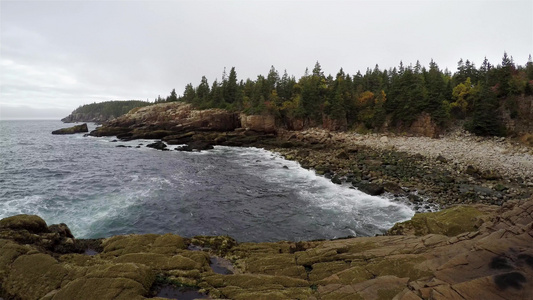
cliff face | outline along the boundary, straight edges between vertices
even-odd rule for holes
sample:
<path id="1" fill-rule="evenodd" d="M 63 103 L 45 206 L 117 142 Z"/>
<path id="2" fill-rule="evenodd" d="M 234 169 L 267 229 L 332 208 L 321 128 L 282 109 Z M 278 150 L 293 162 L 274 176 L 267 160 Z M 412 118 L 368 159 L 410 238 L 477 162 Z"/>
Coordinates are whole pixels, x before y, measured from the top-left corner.
<path id="1" fill-rule="evenodd" d="M 103 123 L 110 120 L 115 118 L 116 116 L 112 115 L 108 115 L 108 116 L 102 114 L 94 113 L 77 113 L 73 112 L 68 116 L 60 120 L 65 123 L 86 122 Z"/>
<path id="2" fill-rule="evenodd" d="M 75 240 L 65 224 L 48 226 L 39 216 L 20 215 L 0 220 L 0 297 L 11 299 L 142 299 L 153 296 L 162 285 L 195 287 L 199 296 L 206 295 L 212 298 L 247 299 L 507 299 L 529 299 L 533 292 L 533 199 L 518 201 L 509 201 L 503 207 L 481 206 L 461 206 L 435 213 L 420 214 L 410 221 L 398 225 L 390 232 L 398 235 L 344 239 L 327 241 L 260 243 L 238 243 L 228 237 L 195 237 L 190 239 L 171 234 L 159 235 L 153 234 L 116 236 L 97 241 Z"/>
<path id="3" fill-rule="evenodd" d="M 193 140 L 195 136 L 202 139 L 206 132 L 225 132 L 233 134 L 235 129 L 242 129 L 238 134 L 243 135 L 247 132 L 251 132 L 255 135 L 271 134 L 276 132 L 276 125 L 274 116 L 246 115 L 219 109 L 196 110 L 189 104 L 177 102 L 163 103 L 135 109 L 124 115 L 107 122 L 101 127 L 89 134 L 96 136 L 116 136 L 124 140 L 143 138 L 164 139 L 178 143 Z"/>

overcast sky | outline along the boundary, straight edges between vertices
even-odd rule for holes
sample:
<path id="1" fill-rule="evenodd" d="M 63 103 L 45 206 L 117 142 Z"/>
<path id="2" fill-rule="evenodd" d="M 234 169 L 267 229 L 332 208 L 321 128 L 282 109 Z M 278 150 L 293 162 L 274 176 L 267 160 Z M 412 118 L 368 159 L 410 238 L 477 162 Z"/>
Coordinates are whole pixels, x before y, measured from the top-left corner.
<path id="1" fill-rule="evenodd" d="M 505 50 L 518 64 L 524 65 L 533 50 L 533 1 L 296 1 L 2 1 L 0 5 L 0 119 L 19 118 L 62 118 L 81 105 L 100 101 L 136 99 L 153 101 L 158 95 L 167 96 L 174 87 L 179 95 L 187 83 L 198 85 L 204 74 L 211 84 L 216 78 L 220 79 L 224 68 L 236 67 L 238 79 L 255 78 L 259 74 L 266 75 L 272 65 L 282 74 L 284 70 L 298 78 L 318 60 L 326 74 L 336 74 L 341 67 L 350 75 L 378 65 L 383 69 L 419 61 L 426 67 L 432 57 L 441 68 L 455 71 L 459 58 L 469 59 L 479 66 L 485 55 L 492 64 L 499 64 Z"/>

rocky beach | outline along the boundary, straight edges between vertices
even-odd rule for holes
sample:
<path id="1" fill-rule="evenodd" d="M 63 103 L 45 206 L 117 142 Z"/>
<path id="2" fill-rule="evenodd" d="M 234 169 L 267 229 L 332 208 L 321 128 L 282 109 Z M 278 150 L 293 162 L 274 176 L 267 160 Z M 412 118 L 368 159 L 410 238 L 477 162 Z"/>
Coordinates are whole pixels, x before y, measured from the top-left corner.
<path id="1" fill-rule="evenodd" d="M 418 213 L 409 221 L 398 223 L 382 236 L 293 242 L 240 243 L 227 236 L 182 237 L 174 234 L 132 234 L 92 240 L 76 239 L 65 224 L 49 225 L 37 215 L 19 215 L 0 220 L 0 297 L 7 299 L 179 299 L 186 296 L 192 298 L 266 299 L 529 299 L 533 293 L 533 154 L 531 149 L 509 139 L 473 137 L 458 129 L 439 138 L 386 135 L 362 135 L 351 132 L 335 132 L 318 129 L 292 131 L 279 128 L 271 116 L 245 116 L 217 109 L 198 111 L 183 103 L 166 103 L 136 109 L 92 131 L 90 136 L 117 136 L 118 142 L 139 139 L 161 139 L 151 147 L 169 151 L 173 145 L 188 145 L 175 150 L 186 151 L 201 151 L 214 145 L 259 147 L 280 153 L 287 159 L 293 160 L 338 184 L 350 186 L 370 194 L 413 203 Z"/>

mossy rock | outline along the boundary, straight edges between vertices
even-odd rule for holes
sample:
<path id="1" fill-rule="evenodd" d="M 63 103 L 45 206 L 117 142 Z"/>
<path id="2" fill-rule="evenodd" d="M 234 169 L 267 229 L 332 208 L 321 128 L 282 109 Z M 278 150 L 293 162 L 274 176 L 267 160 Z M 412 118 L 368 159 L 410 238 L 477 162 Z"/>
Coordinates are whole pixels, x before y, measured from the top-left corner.
<path id="1" fill-rule="evenodd" d="M 245 259 L 245 272 L 259 274 L 263 274 L 279 276 L 287 276 L 295 278 L 306 279 L 307 275 L 306 271 L 304 267 L 296 264 L 295 258 L 293 254 L 283 253 L 264 255 L 255 255 L 249 258 Z"/>
<path id="2" fill-rule="evenodd" d="M 417 236 L 420 236 L 428 234 L 442 234 L 448 236 L 455 236 L 462 233 L 476 231 L 483 222 L 483 217 L 485 214 L 472 206 L 465 205 L 461 205 L 437 212 L 423 213 L 415 214 L 411 220 L 404 222 L 395 224 L 387 233 L 391 235 L 398 235 L 413 234 Z"/>
<path id="3" fill-rule="evenodd" d="M 5 218 L 0 221 L 0 230 L 26 230 L 31 233 L 41 233 L 50 232 L 46 223 L 41 217 L 34 215 L 21 214 L 14 216 Z"/>
<path id="4" fill-rule="evenodd" d="M 221 256 L 223 256 L 232 248 L 237 245 L 237 242 L 232 238 L 228 236 L 196 236 L 191 239 L 191 244 L 206 248 L 207 248 Z"/>
<path id="5" fill-rule="evenodd" d="M 9 240 L 0 239 L 0 283 L 2 282 L 4 277 L 6 276 L 10 266 L 18 257 L 25 254 L 32 249 L 28 246 L 25 246 L 17 244 Z"/>
<path id="6" fill-rule="evenodd" d="M 317 263 L 312 265 L 312 269 L 309 274 L 309 280 L 312 282 L 316 282 L 328 277 L 332 275 L 347 269 L 350 268 L 350 263 L 343 261 L 335 261 L 331 262 Z"/>
<path id="7" fill-rule="evenodd" d="M 131 300 L 139 300 L 144 299 L 148 292 L 141 283 L 135 281 L 127 278 L 79 278 L 71 282 L 70 282 L 58 291 L 55 291 L 42 299 L 45 300 L 70 300 L 74 299 L 81 300 L 94 300 L 97 294 L 98 299 Z"/>
<path id="8" fill-rule="evenodd" d="M 205 266 L 189 258 L 180 255 L 170 256 L 154 253 L 131 253 L 120 256 L 113 260 L 116 263 L 137 263 L 146 265 L 155 270 L 173 270 L 175 269 L 186 270 L 200 269 Z"/>
<path id="9" fill-rule="evenodd" d="M 148 253 L 148 252 L 164 254 L 175 254 L 187 247 L 185 240 L 181 236 L 170 234 L 161 235 L 153 234 L 145 234 L 141 235 L 133 235 L 115 236 L 102 241 L 103 251 L 102 256 L 108 257 L 109 256 L 118 256 L 133 253 Z"/>
<path id="10" fill-rule="evenodd" d="M 40 299 L 50 292 L 61 287 L 62 282 L 65 280 L 69 272 L 51 256 L 46 254 L 39 253 L 37 254 L 19 256 L 12 264 L 8 274 L 6 278 L 2 284 L 2 288 L 9 294 L 14 295 L 22 299 Z"/>
<path id="11" fill-rule="evenodd" d="M 109 263 L 107 264 L 94 266 L 87 269 L 86 273 L 85 278 L 107 278 L 111 279 L 120 278 L 124 278 L 132 280 L 139 283 L 148 291 L 151 287 L 155 279 L 155 274 L 150 268 L 145 265 L 138 263 Z"/>

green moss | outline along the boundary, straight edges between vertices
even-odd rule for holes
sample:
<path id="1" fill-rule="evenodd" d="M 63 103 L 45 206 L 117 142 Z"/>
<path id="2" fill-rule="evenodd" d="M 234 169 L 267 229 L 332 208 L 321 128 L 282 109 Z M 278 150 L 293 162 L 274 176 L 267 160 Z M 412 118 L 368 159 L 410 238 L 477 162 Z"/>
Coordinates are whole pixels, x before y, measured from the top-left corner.
<path id="1" fill-rule="evenodd" d="M 103 251 L 102 255 L 107 256 L 111 255 L 116 256 L 130 253 L 134 253 L 147 252 L 153 243 L 159 236 L 155 234 L 147 234 L 143 235 L 134 235 L 116 236 L 106 239 L 102 241 Z"/>
<path id="2" fill-rule="evenodd" d="M 416 214 L 410 221 L 395 224 L 389 231 L 389 234 L 413 234 L 419 236 L 430 234 L 442 234 L 448 236 L 454 236 L 466 232 L 476 231 L 479 226 L 482 222 L 483 213 L 471 206 L 461 205 L 437 212 Z"/>
<path id="3" fill-rule="evenodd" d="M 34 254 L 32 255 L 24 255 L 17 258 L 12 264 L 6 279 L 2 285 L 3 289 L 9 294 L 16 295 L 23 299 L 38 299 L 44 296 L 48 293 L 59 288 L 69 272 L 51 256 L 46 254 Z"/>
<path id="4" fill-rule="evenodd" d="M 199 263 L 189 258 L 180 255 L 170 256 L 154 253 L 130 253 L 118 257 L 113 261 L 116 263 L 129 263 L 127 262 L 143 264 L 155 270 L 168 270 L 179 269 L 184 270 L 201 269 L 203 266 Z"/>
<path id="5" fill-rule="evenodd" d="M 74 299 L 81 300 L 91 300 L 95 299 L 95 295 L 98 295 L 98 299 L 131 300 L 139 300 L 144 299 L 148 292 L 141 283 L 135 281 L 127 278 L 79 278 L 71 282 L 70 282 L 53 295 L 53 300 L 70 300 Z"/>
<path id="6" fill-rule="evenodd" d="M 35 233 L 49 232 L 46 222 L 40 217 L 35 215 L 30 215 L 23 214 L 5 218 L 0 220 L 0 230 L 27 230 L 28 232 Z"/>
<path id="7" fill-rule="evenodd" d="M 224 256 L 230 249 L 237 245 L 237 242 L 232 238 L 228 236 L 195 236 L 191 241 L 192 244 L 203 247 L 210 248 L 210 250 L 216 253 L 220 256 Z"/>

